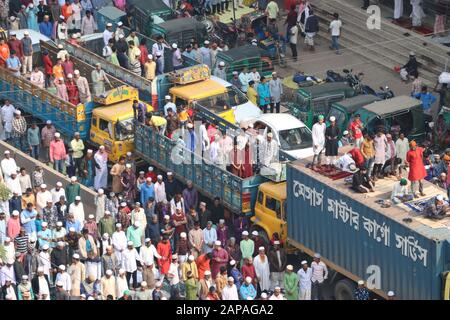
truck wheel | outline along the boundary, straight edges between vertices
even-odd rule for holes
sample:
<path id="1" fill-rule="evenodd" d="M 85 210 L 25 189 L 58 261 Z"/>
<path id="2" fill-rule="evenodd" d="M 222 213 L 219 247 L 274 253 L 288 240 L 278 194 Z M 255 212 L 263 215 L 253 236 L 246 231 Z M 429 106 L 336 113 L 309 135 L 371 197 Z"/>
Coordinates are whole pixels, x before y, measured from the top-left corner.
<path id="1" fill-rule="evenodd" d="M 355 284 L 350 280 L 348 279 L 343 279 L 339 281 L 335 284 L 334 291 L 334 295 L 336 300 L 354 300 L 354 292 L 356 288 Z"/>

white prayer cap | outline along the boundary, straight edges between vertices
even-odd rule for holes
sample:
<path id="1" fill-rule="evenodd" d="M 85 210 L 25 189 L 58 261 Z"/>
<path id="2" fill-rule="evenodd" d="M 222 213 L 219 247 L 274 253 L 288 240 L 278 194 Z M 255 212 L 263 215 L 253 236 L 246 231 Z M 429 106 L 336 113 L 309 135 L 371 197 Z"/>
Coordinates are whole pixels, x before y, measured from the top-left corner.
<path id="1" fill-rule="evenodd" d="M 107 273 L 105 274 L 111 276 L 113 274 L 112 270 L 108 269 L 108 271 L 107 269 L 105 273 Z"/>
<path id="2" fill-rule="evenodd" d="M 108 239 L 109 238 L 109 234 L 108 233 L 104 233 L 103 236 L 103 238 Z"/>
<path id="3" fill-rule="evenodd" d="M 9 150 L 5 150 L 4 153 L 5 154 L 10 154 L 10 151 Z"/>
<path id="4" fill-rule="evenodd" d="M 119 36 L 119 39 L 123 39 L 124 37 L 123 33 L 122 35 L 121 33 Z"/>
<path id="5" fill-rule="evenodd" d="M 178 259 L 178 255 L 176 253 L 172 255 L 172 260 Z"/>
<path id="6" fill-rule="evenodd" d="M 75 39 L 79 36 L 77 35 L 79 34 L 75 33 L 73 35 L 72 33 L 72 38 Z"/>
<path id="7" fill-rule="evenodd" d="M 72 77 L 73 79 L 73 76 L 70 72 L 67 76 L 67 78 L 71 79 Z"/>
<path id="8" fill-rule="evenodd" d="M 245 282 L 249 284 L 252 282 L 252 278 L 248 276 L 245 278 Z"/>
<path id="9" fill-rule="evenodd" d="M 187 127 L 191 129 L 194 127 L 192 123 L 188 123 Z"/>
<path id="10" fill-rule="evenodd" d="M 146 281 L 142 281 L 141 283 L 141 287 L 147 287 L 147 282 Z"/>
<path id="11" fill-rule="evenodd" d="M 126 168 L 131 168 L 132 167 L 131 164 L 127 163 L 126 166 Z"/>
<path id="12" fill-rule="evenodd" d="M 174 174 L 171 172 L 167 172 L 167 176 L 172 176 Z"/>
<path id="13" fill-rule="evenodd" d="M 64 30 L 66 29 L 66 26 L 62 25 L 64 26 L 61 26 L 61 29 Z M 62 46 L 62 45 L 61 44 L 61 46 Z"/>
<path id="14" fill-rule="evenodd" d="M 149 168 L 148 166 L 148 171 L 152 172 L 154 169 L 151 165 Z"/>
<path id="15" fill-rule="evenodd" d="M 72 257 L 75 258 L 73 259 L 79 260 L 80 258 L 79 254 L 75 253 L 75 255 L 74 253 Z"/>
<path id="16" fill-rule="evenodd" d="M 62 241 L 58 241 L 57 244 L 57 246 L 63 246 L 66 244 Z"/>
<path id="17" fill-rule="evenodd" d="M 119 270 L 119 274 L 124 274 L 125 273 L 125 269 L 121 268 Z"/>
<path id="18" fill-rule="evenodd" d="M 337 119 L 333 116 L 331 116 L 330 119 L 331 122 L 333 122 Z"/>
<path id="19" fill-rule="evenodd" d="M 65 19 L 64 15 L 60 15 L 59 18 L 61 19 Z"/>
<path id="20" fill-rule="evenodd" d="M 211 275 L 211 271 L 210 270 L 206 270 L 204 273 L 205 276 Z"/>
<path id="21" fill-rule="evenodd" d="M 57 49 L 63 49 L 63 45 L 61 44 L 60 43 L 57 47 L 59 48 Z"/>
<path id="22" fill-rule="evenodd" d="M 19 215 L 19 211 L 15 210 L 12 212 L 13 217 L 14 216 L 18 216 Z"/>
<path id="23" fill-rule="evenodd" d="M 61 187 L 62 187 L 62 183 L 58 181 L 56 184 L 56 186 Z"/>
<path id="24" fill-rule="evenodd" d="M 280 245 L 280 241 L 276 240 L 274 241 L 274 245 Z"/>
<path id="25" fill-rule="evenodd" d="M 244 236 L 248 236 L 249 235 L 248 231 L 243 231 L 242 234 Z"/>
<path id="26" fill-rule="evenodd" d="M 221 241 L 217 240 L 216 240 L 214 244 L 217 246 L 221 246 Z"/>
<path id="27" fill-rule="evenodd" d="M 41 226 L 43 227 L 47 227 L 48 225 L 48 223 L 46 222 L 42 222 Z"/>
<path id="28" fill-rule="evenodd" d="M 93 153 L 93 150 L 92 149 L 88 149 L 87 152 L 88 153 Z"/>
<path id="29" fill-rule="evenodd" d="M 257 249 L 260 251 L 265 251 L 265 248 L 262 246 Z"/>
<path id="30" fill-rule="evenodd" d="M 122 224 L 121 223 L 117 223 L 116 226 L 116 228 L 121 228 L 122 226 Z"/>
<path id="31" fill-rule="evenodd" d="M 106 27 L 112 27 L 113 26 L 112 23 L 108 23 L 107 22 Z"/>
<path id="32" fill-rule="evenodd" d="M 149 238 L 145 238 L 144 242 L 145 240 L 145 244 L 146 243 L 150 242 L 152 240 Z"/>
<path id="33" fill-rule="evenodd" d="M 28 280 L 28 275 L 22 275 L 22 280 Z"/>
<path id="34" fill-rule="evenodd" d="M 178 47 L 176 43 L 173 43 L 172 46 L 173 49 L 177 49 Z"/>
<path id="35" fill-rule="evenodd" d="M 281 287 L 279 286 L 277 286 L 273 289 L 276 290 L 281 290 Z"/>
<path id="36" fill-rule="evenodd" d="M 70 227 L 69 230 L 71 232 L 75 232 L 76 231 L 74 227 Z"/>
<path id="37" fill-rule="evenodd" d="M 146 180 L 147 182 L 151 182 L 152 181 L 151 177 L 147 177 Z"/>
<path id="38" fill-rule="evenodd" d="M 205 40 L 204 43 L 205 45 L 209 45 L 211 43 L 207 40 Z"/>
<path id="39" fill-rule="evenodd" d="M 134 224 L 134 226 L 139 227 L 140 225 L 140 221 L 135 221 Z"/>
<path id="40" fill-rule="evenodd" d="M 111 212 L 109 210 L 105 210 L 105 215 L 111 215 Z"/>
<path id="41" fill-rule="evenodd" d="M 234 75 L 238 75 L 238 72 L 237 71 L 233 71 L 232 75 L 233 74 Z"/>
<path id="42" fill-rule="evenodd" d="M 9 237 L 5 237 L 5 242 L 10 242 L 11 240 L 11 238 Z"/>
<path id="43" fill-rule="evenodd" d="M 202 206 L 206 206 L 206 203 L 204 202 L 200 202 L 199 205 Z"/>
<path id="44" fill-rule="evenodd" d="M 304 259 L 301 263 L 301 265 L 307 264 L 307 261 L 305 260 Z"/>
<path id="45" fill-rule="evenodd" d="M 168 215 L 164 215 L 164 219 L 167 220 L 171 219 L 170 218 L 170 216 Z"/>
<path id="46" fill-rule="evenodd" d="M 41 188 L 45 189 L 46 187 L 47 189 L 47 185 L 45 184 L 41 184 L 40 187 Z"/>
<path id="47" fill-rule="evenodd" d="M 223 66 L 221 67 L 225 66 L 225 62 L 224 61 L 220 61 L 219 64 L 219 66 Z"/>
<path id="48" fill-rule="evenodd" d="M 48 244 L 44 244 L 42 248 L 44 250 L 48 250 L 49 249 L 49 245 Z"/>
<path id="49" fill-rule="evenodd" d="M 186 238 L 186 236 L 187 236 L 185 232 L 181 232 L 183 233 L 180 233 L 180 237 L 182 238 Z"/>
<path id="50" fill-rule="evenodd" d="M 359 280 L 358 283 L 358 285 L 364 285 L 364 281 L 363 280 Z"/>
<path id="51" fill-rule="evenodd" d="M 54 134 L 55 138 L 60 138 L 60 133 L 57 132 Z M 60 80 L 63 80 L 63 78 L 60 78 Z"/>
<path id="52" fill-rule="evenodd" d="M 76 196 L 75 199 L 76 201 L 80 201 L 81 199 L 81 197 L 80 196 Z"/>
<path id="53" fill-rule="evenodd" d="M 100 188 L 99 190 L 98 188 L 98 194 L 102 194 L 100 195 L 104 194 L 104 189 Z"/>
<path id="54" fill-rule="evenodd" d="M 16 17 L 15 16 L 11 16 L 10 19 L 11 21 L 15 21 Z"/>
<path id="55" fill-rule="evenodd" d="M 318 253 L 315 253 L 314 256 L 314 258 L 316 258 L 320 259 L 321 257 L 322 256 Z"/>
<path id="56" fill-rule="evenodd" d="M 104 144 L 103 146 L 102 144 L 99 148 L 99 150 L 104 150 L 105 148 Z"/>
<path id="57" fill-rule="evenodd" d="M 94 219 L 96 217 L 92 214 L 91 214 L 87 217 L 90 219 Z"/>
<path id="58" fill-rule="evenodd" d="M 151 60 L 153 59 L 153 55 L 152 54 L 148 54 L 148 59 Z"/>
<path id="59" fill-rule="evenodd" d="M 260 296 L 262 299 L 266 299 L 267 297 L 267 293 L 264 292 L 260 294 L 262 295 Z"/>
<path id="60" fill-rule="evenodd" d="M 57 287 L 63 287 L 63 282 L 61 281 L 57 281 L 56 284 Z"/>
<path id="61" fill-rule="evenodd" d="M 256 230 L 252 232 L 252 235 L 257 236 L 259 235 L 258 230 L 257 232 Z"/>
<path id="62" fill-rule="evenodd" d="M 19 110 L 15 110 L 14 114 L 15 113 L 17 115 L 21 115 L 21 111 Z"/>
<path id="63" fill-rule="evenodd" d="M 56 226 L 61 227 L 63 226 L 63 223 L 60 221 L 59 220 L 56 224 Z"/>
<path id="64" fill-rule="evenodd" d="M 270 132 L 268 134 L 267 132 L 267 137 L 272 138 L 273 138 L 273 134 L 274 133 Z"/>
<path id="65" fill-rule="evenodd" d="M 132 246 L 135 244 L 131 241 L 128 241 L 127 244 L 128 246 Z"/>
<path id="66" fill-rule="evenodd" d="M 87 300 L 94 300 L 96 299 L 92 296 L 89 296 Z"/>
<path id="67" fill-rule="evenodd" d="M 196 258 L 192 255 L 189 255 L 188 260 L 190 261 L 194 261 L 195 259 Z"/>
<path id="68" fill-rule="evenodd" d="M 121 202 L 120 205 L 122 207 L 126 207 L 127 206 L 126 202 Z"/>
<path id="69" fill-rule="evenodd" d="M 387 295 L 390 297 L 394 297 L 395 295 L 394 291 L 388 291 Z"/>
<path id="70" fill-rule="evenodd" d="M 234 278 L 230 276 L 230 277 L 227 278 L 228 281 L 230 281 L 234 282 Z"/>
<path id="71" fill-rule="evenodd" d="M 66 268 L 64 264 L 63 266 L 62 264 L 58 266 L 59 269 L 63 271 L 65 271 Z"/>
<path id="72" fill-rule="evenodd" d="M 167 100 L 171 100 L 171 96 L 170 95 L 166 95 L 165 98 Z"/>
<path id="73" fill-rule="evenodd" d="M 77 75 L 81 74 L 80 73 L 80 71 L 78 70 L 74 70 L 74 74 Z"/>
<path id="74" fill-rule="evenodd" d="M 231 260 L 230 263 L 230 265 L 234 266 L 236 263 L 236 261 L 235 260 Z"/>
<path id="75" fill-rule="evenodd" d="M 157 178 L 157 179 L 162 180 L 163 178 L 163 176 L 162 175 L 158 175 Z"/>
<path id="76" fill-rule="evenodd" d="M 287 265 L 286 269 L 292 271 L 293 270 L 293 266 L 291 265 Z"/>
<path id="77" fill-rule="evenodd" d="M 225 223 L 225 220 L 223 219 L 219 219 L 219 223 L 221 224 Z"/>
<path id="78" fill-rule="evenodd" d="M 349 133 L 346 129 L 343 133 L 343 135 L 345 135 L 349 134 Z"/>
<path id="79" fill-rule="evenodd" d="M 124 22 L 120 21 L 117 23 L 117 27 L 118 25 L 119 27 L 123 25 L 123 23 Z"/>
<path id="80" fill-rule="evenodd" d="M 436 196 L 436 200 L 441 201 L 445 200 L 444 199 L 444 196 L 441 194 L 440 194 Z"/>
<path id="81" fill-rule="evenodd" d="M 158 281 L 155 283 L 155 287 L 161 287 L 162 286 L 162 282 L 160 281 Z"/>
<path id="82" fill-rule="evenodd" d="M 38 266 L 37 272 L 44 272 L 44 269 L 41 265 L 39 268 Z"/>

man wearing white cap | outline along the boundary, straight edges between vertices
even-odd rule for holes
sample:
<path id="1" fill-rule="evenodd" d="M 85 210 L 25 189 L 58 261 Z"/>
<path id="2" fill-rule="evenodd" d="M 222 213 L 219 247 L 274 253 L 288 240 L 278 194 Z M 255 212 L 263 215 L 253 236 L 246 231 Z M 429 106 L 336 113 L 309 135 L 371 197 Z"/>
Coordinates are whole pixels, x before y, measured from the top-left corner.
<path id="1" fill-rule="evenodd" d="M 214 243 L 214 248 L 212 252 L 211 266 L 212 278 L 215 279 L 219 273 L 221 267 L 226 267 L 228 262 L 229 258 L 228 252 L 224 249 L 223 250 L 221 241 L 217 240 Z"/>
<path id="2" fill-rule="evenodd" d="M 100 284 L 100 288 L 102 300 L 106 300 L 107 296 L 110 295 L 114 298 L 112 299 L 115 300 L 116 296 L 116 280 L 113 274 L 112 270 L 109 269 L 105 271 L 105 275 L 101 278 Z"/>
<path id="3" fill-rule="evenodd" d="M 137 261 L 141 262 L 141 259 L 138 252 L 134 247 L 133 241 L 128 241 L 127 243 L 127 247 L 122 253 L 122 264 L 126 272 L 127 281 L 128 285 L 130 285 L 130 281 L 131 277 L 133 281 L 132 285 L 135 290 L 138 286 L 137 279 Z"/>
<path id="4" fill-rule="evenodd" d="M 187 259 L 184 263 L 181 264 L 181 273 L 182 281 L 185 282 L 188 278 L 188 272 L 191 272 L 194 279 L 197 280 L 199 278 L 197 265 L 195 261 L 195 259 L 193 255 L 189 255 Z"/>
<path id="5" fill-rule="evenodd" d="M 1 161 L 0 166 L 1 164 L 1 170 L 3 174 L 5 180 L 9 178 L 10 178 L 11 174 L 13 173 L 17 173 L 17 165 L 15 161 L 11 156 L 11 152 L 9 150 L 5 150 L 7 151 L 4 151 L 4 157 Z M 3 116 L 3 110 L 2 112 L 2 118 Z M 5 121 L 4 119 L 3 117 L 3 121 Z"/>
<path id="6" fill-rule="evenodd" d="M 201 63 L 206 64 L 210 69 L 212 66 L 212 60 L 210 46 L 209 48 L 210 42 L 207 40 L 205 40 L 202 47 L 200 48 L 200 52 L 202 59 Z"/>
<path id="7" fill-rule="evenodd" d="M 56 282 L 62 282 L 63 286 L 63 288 L 69 295 L 71 288 L 71 284 L 72 284 L 70 275 L 66 272 L 66 266 L 64 265 L 59 265 L 58 268 L 58 272 L 56 276 Z"/>
<path id="8" fill-rule="evenodd" d="M 334 165 L 336 160 L 336 157 L 338 154 L 339 145 L 338 144 L 339 140 L 338 139 L 340 135 L 340 130 L 338 126 L 336 124 L 336 118 L 332 115 L 330 118 L 330 125 L 326 128 L 325 133 L 325 155 L 327 158 L 327 165 Z"/>
<path id="9" fill-rule="evenodd" d="M 215 241 L 217 241 L 217 233 L 215 228 L 212 228 L 213 224 L 212 221 L 208 221 L 206 226 L 203 230 L 203 241 L 204 239 L 203 252 L 207 253 L 212 252 Z"/>
<path id="10" fill-rule="evenodd" d="M 44 221 L 44 222 L 41 223 L 42 228 L 37 234 L 37 238 L 39 245 L 39 247 L 42 247 L 47 244 L 49 246 L 52 239 L 52 232 L 48 227 L 48 223 Z"/>
<path id="11" fill-rule="evenodd" d="M 95 212 L 96 221 L 98 222 L 104 217 L 106 208 L 106 200 L 107 198 L 105 194 L 104 189 L 100 188 L 99 190 L 98 188 L 97 194 L 95 197 L 94 202 L 96 206 L 96 214 Z M 112 232 L 114 230 L 111 230 L 111 234 Z"/>
<path id="12" fill-rule="evenodd" d="M 129 285 L 128 287 L 128 282 L 126 277 L 126 273 L 125 269 L 121 268 L 120 270 L 119 268 L 118 274 L 116 277 L 116 296 L 118 299 L 122 297 L 123 296 L 125 291 L 128 291 Z"/>
<path id="13" fill-rule="evenodd" d="M 450 206 L 445 204 L 444 199 L 444 195 L 440 194 L 427 201 L 423 213 L 424 211 L 425 217 L 426 216 L 432 219 L 441 219 L 447 215 L 450 211 Z"/>
<path id="14" fill-rule="evenodd" d="M 253 257 L 254 249 L 254 241 L 249 238 L 249 234 L 248 231 L 243 231 L 242 234 L 242 239 L 240 243 L 240 247 L 242 255 L 241 264 L 239 265 L 243 266 L 244 259 Z"/>
<path id="15" fill-rule="evenodd" d="M 84 225 L 84 229 L 87 229 L 90 235 L 95 239 L 99 236 L 97 224 L 95 217 L 95 215 L 91 214 L 89 214 L 88 218 Z"/>
<path id="16" fill-rule="evenodd" d="M 54 136 L 54 140 L 51 141 L 50 144 L 49 154 L 50 158 L 50 162 L 54 164 L 54 169 L 60 172 L 61 173 L 63 173 L 64 167 L 64 162 L 67 156 L 66 148 L 65 147 L 64 142 L 61 138 L 61 137 L 60 133 L 56 132 Z"/>
<path id="17" fill-rule="evenodd" d="M 262 245 L 258 248 L 259 254 L 254 258 L 253 263 L 258 281 L 261 291 L 266 291 L 270 290 L 271 281 L 270 280 L 270 271 L 268 258 L 265 253 L 265 249 Z"/>
<path id="18" fill-rule="evenodd" d="M 127 241 L 128 241 L 125 233 L 122 229 L 122 225 L 118 222 L 116 225 L 116 230 L 112 235 L 112 244 L 114 249 L 114 253 L 115 253 L 119 261 L 122 261 L 122 254 L 126 248 L 127 246 Z"/>
<path id="19" fill-rule="evenodd" d="M 158 253 L 155 247 L 149 238 L 145 238 L 145 245 L 141 247 L 139 254 L 141 259 L 141 264 L 143 269 L 142 272 L 142 277 L 143 281 L 146 281 L 150 289 L 153 289 L 155 284 L 155 274 L 154 272 L 155 268 L 154 264 L 155 258 L 159 259 L 162 257 Z"/>
<path id="20" fill-rule="evenodd" d="M 34 294 L 36 295 L 38 300 L 50 300 L 50 284 L 48 276 L 44 274 L 44 270 L 43 267 L 38 267 L 37 270 L 37 274 L 32 278 L 31 283 Z"/>
<path id="21" fill-rule="evenodd" d="M 91 77 L 93 85 L 94 96 L 98 96 L 102 95 L 105 91 L 105 83 L 109 85 L 112 89 L 112 87 L 111 83 L 107 75 L 103 69 L 102 70 L 101 65 L 102 64 L 98 63 L 95 66 L 97 67 L 92 71 L 91 76 Z"/>
<path id="22" fill-rule="evenodd" d="M 276 286 L 283 287 L 283 283 L 284 273 L 286 267 L 287 261 L 287 257 L 286 250 L 280 246 L 280 241 L 275 240 L 273 245 L 273 249 L 268 252 L 269 266 L 270 266 L 271 290 Z"/>
<path id="23" fill-rule="evenodd" d="M 281 292 L 281 287 L 278 286 L 274 288 L 274 292 L 272 296 L 268 299 L 271 300 L 285 300 Z"/>
<path id="24" fill-rule="evenodd" d="M 98 166 L 95 167 L 95 169 L 94 188 L 97 190 L 101 188 L 104 189 L 107 187 L 108 173 L 108 154 L 104 146 L 102 145 L 94 155 L 94 159 Z"/>
<path id="25" fill-rule="evenodd" d="M 395 300 L 395 298 L 396 296 L 394 291 L 388 291 L 387 296 L 388 296 L 388 300 Z"/>
<path id="26" fill-rule="evenodd" d="M 299 300 L 311 300 L 311 286 L 312 270 L 308 265 L 307 261 L 303 260 L 301 263 L 301 267 L 297 273 L 297 274 L 299 281 Z"/>
<path id="27" fill-rule="evenodd" d="M 74 73 L 74 77 L 79 93 L 80 103 L 84 104 L 91 101 L 92 100 L 91 95 L 91 93 L 89 85 L 87 78 L 80 75 L 80 71 L 75 69 Z"/>
<path id="28" fill-rule="evenodd" d="M 157 74 L 161 74 L 164 73 L 164 49 L 166 48 L 170 48 L 169 44 L 167 42 L 162 35 L 158 35 L 156 38 L 157 42 L 152 45 L 152 53 L 154 57 L 158 57 L 156 62 L 157 66 Z"/>
<path id="29" fill-rule="evenodd" d="M 177 111 L 176 105 L 172 102 L 172 99 L 170 95 L 166 95 L 165 98 L 164 112 L 164 116 L 167 117 L 168 115 L 168 110 L 171 109 L 175 112 Z"/>
<path id="30" fill-rule="evenodd" d="M 369 298 L 370 294 L 368 289 L 366 288 L 364 280 L 359 280 L 358 282 L 358 286 L 355 290 L 354 294 L 355 300 L 369 300 Z"/>
<path id="31" fill-rule="evenodd" d="M 162 175 L 158 175 L 157 178 L 157 182 L 154 184 L 155 198 L 156 203 L 167 201 L 167 198 L 165 188 L 165 184 L 163 181 L 163 177 Z"/>
<path id="32" fill-rule="evenodd" d="M 224 80 L 227 81 L 227 77 L 225 67 L 225 63 L 224 61 L 220 61 L 214 71 L 214 76 L 215 76 Z"/>
<path id="33" fill-rule="evenodd" d="M 106 46 L 111 38 L 114 36 L 113 27 L 112 23 L 108 23 L 107 22 L 106 27 L 103 33 L 103 37 L 104 45 Z"/>
<path id="34" fill-rule="evenodd" d="M 50 143 L 53 139 L 56 132 L 56 130 L 54 126 L 53 125 L 51 120 L 47 120 L 46 122 L 46 126 L 41 130 L 41 134 L 42 146 L 44 150 L 43 154 L 44 156 L 44 162 L 48 163 L 49 161 L 49 151 Z"/>
<path id="35" fill-rule="evenodd" d="M 84 225 L 85 217 L 84 207 L 82 202 L 81 201 L 81 197 L 76 195 L 74 203 L 70 204 L 68 212 L 74 215 L 75 220 L 79 221 L 82 226 Z"/>
<path id="36" fill-rule="evenodd" d="M 48 276 L 51 283 L 54 280 L 50 277 L 51 275 L 51 271 L 52 269 L 50 256 L 49 249 L 49 245 L 47 244 L 43 246 L 42 245 L 38 258 L 39 266 L 41 266 L 44 270 L 44 274 Z"/>
<path id="37" fill-rule="evenodd" d="M 51 194 L 52 203 L 55 204 L 60 200 L 61 196 L 65 196 L 63 197 L 66 198 L 66 194 L 64 188 L 62 188 L 63 184 L 59 181 L 58 181 L 55 186 L 56 187 L 52 188 L 50 192 Z"/>
<path id="38" fill-rule="evenodd" d="M 284 283 L 285 296 L 287 300 L 298 300 L 298 286 L 299 280 L 297 274 L 293 272 L 293 266 L 291 265 L 287 265 L 286 267 L 286 271 L 284 275 Z"/>
<path id="39" fill-rule="evenodd" d="M 248 298 L 255 299 L 255 298 L 257 294 L 256 288 L 253 286 L 251 277 L 247 276 L 245 279 L 245 282 L 240 286 L 239 293 L 242 300 L 248 300 Z"/>
<path id="40" fill-rule="evenodd" d="M 148 80 L 153 81 L 156 76 L 156 61 L 155 63 L 153 54 L 148 54 L 147 58 L 148 58 L 144 65 L 144 77 Z"/>
<path id="41" fill-rule="evenodd" d="M 132 242 L 134 247 L 137 251 L 139 253 L 142 243 L 144 239 L 144 230 L 139 226 L 141 226 L 140 221 L 136 220 L 137 221 L 134 221 L 133 225 L 127 228 L 127 233 L 126 231 L 127 236 L 127 240 Z"/>
<path id="42" fill-rule="evenodd" d="M 77 177 L 76 176 L 72 176 L 70 179 L 70 184 L 67 185 L 65 191 L 67 204 L 69 205 L 75 202 L 75 198 L 80 195 L 81 190 L 80 185 L 77 181 L 78 181 Z"/>
<path id="43" fill-rule="evenodd" d="M 319 253 L 315 253 L 314 256 L 314 260 L 311 264 L 312 274 L 311 280 L 312 284 L 312 299 L 314 300 L 318 300 L 322 299 L 322 292 L 323 283 L 328 277 L 328 270 L 326 265 L 321 260 L 321 256 Z"/>
<path id="44" fill-rule="evenodd" d="M 69 97 L 67 89 L 67 87 L 64 81 L 64 77 L 61 76 L 61 77 L 56 78 L 55 82 L 56 92 L 56 96 L 60 99 L 64 101 L 69 102 Z"/>
<path id="45" fill-rule="evenodd" d="M 52 250 L 50 255 L 51 259 L 51 262 L 54 267 L 54 272 L 57 273 L 56 266 L 62 265 L 67 266 L 69 263 L 68 251 L 65 245 L 65 242 L 61 241 L 58 241 L 55 246 Z"/>
<path id="46" fill-rule="evenodd" d="M 222 300 L 239 300 L 239 297 L 237 288 L 235 284 L 234 283 L 234 278 L 230 276 L 231 277 L 228 277 L 227 285 L 222 289 Z"/>

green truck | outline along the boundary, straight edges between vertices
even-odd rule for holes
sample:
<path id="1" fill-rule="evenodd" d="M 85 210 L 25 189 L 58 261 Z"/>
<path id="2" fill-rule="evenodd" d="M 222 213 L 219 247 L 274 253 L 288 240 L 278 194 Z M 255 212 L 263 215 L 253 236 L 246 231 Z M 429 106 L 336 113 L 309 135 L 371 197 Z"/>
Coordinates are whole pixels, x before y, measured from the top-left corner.
<path id="1" fill-rule="evenodd" d="M 326 83 L 298 89 L 293 101 L 286 104 L 286 106 L 291 113 L 298 118 L 310 128 L 317 120 L 317 116 L 321 114 L 327 115 L 333 103 L 355 96 L 356 94 L 355 90 L 347 84 L 343 82 L 335 82 L 333 83 Z"/>

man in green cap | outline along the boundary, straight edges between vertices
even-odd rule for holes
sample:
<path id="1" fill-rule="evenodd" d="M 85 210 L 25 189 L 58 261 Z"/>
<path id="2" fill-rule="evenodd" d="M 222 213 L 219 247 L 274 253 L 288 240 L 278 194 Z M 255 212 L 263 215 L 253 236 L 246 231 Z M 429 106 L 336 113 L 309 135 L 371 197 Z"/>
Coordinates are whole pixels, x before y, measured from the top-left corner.
<path id="1" fill-rule="evenodd" d="M 311 166 L 313 170 L 316 170 L 315 163 L 316 165 L 316 159 L 320 167 L 321 163 L 321 155 L 324 150 L 325 146 L 325 137 L 326 125 L 324 121 L 324 116 L 319 114 L 318 118 L 318 122 L 315 123 L 312 128 L 313 151 L 314 153 L 313 161 Z"/>
<path id="2" fill-rule="evenodd" d="M 393 203 L 398 204 L 408 201 L 413 200 L 413 195 L 409 194 L 408 183 L 407 179 L 403 178 L 402 179 L 394 184 L 393 189 L 391 195 L 391 199 Z"/>

